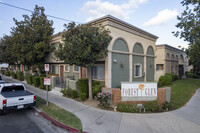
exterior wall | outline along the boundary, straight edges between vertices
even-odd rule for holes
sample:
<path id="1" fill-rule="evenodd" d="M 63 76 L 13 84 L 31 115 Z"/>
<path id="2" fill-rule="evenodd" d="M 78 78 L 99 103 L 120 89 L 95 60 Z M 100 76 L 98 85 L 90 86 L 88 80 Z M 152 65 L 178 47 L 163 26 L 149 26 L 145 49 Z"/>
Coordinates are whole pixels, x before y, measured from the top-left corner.
<path id="1" fill-rule="evenodd" d="M 70 66 L 70 68 L 69 72 L 64 72 L 64 74 L 65 78 L 72 77 L 74 77 L 74 80 L 77 81 L 78 81 L 79 78 L 80 68 L 79 66 L 79 72 L 73 72 L 73 66 Z"/>
<path id="2" fill-rule="evenodd" d="M 110 34 L 113 38 L 109 46 L 108 47 L 108 57 L 106 58 L 105 69 L 106 70 L 105 77 L 105 86 L 108 87 L 113 87 L 111 83 L 112 81 L 112 73 L 113 73 L 112 69 L 112 65 L 113 61 L 112 54 L 113 52 L 117 52 L 112 49 L 115 41 L 120 38 L 123 38 L 126 42 L 127 46 L 128 44 L 129 53 L 127 53 L 129 56 L 129 81 L 131 82 L 136 80 L 133 77 L 133 71 L 134 73 L 133 66 L 133 55 L 132 51 L 135 44 L 139 43 L 141 44 L 143 48 L 143 52 L 146 53 L 147 53 L 147 48 L 151 45 L 155 52 L 155 43 L 156 39 L 154 40 L 147 38 L 146 38 L 143 36 L 141 36 L 128 32 L 125 30 L 116 27 L 114 23 L 112 26 L 108 25 L 104 27 L 108 28 L 111 32 Z M 142 55 L 144 59 L 144 63 L 143 70 L 145 74 L 146 72 L 146 54 L 140 54 L 141 57 Z M 141 78 L 140 80 L 146 80 L 146 73 L 145 76 L 143 79 Z M 155 62 L 153 62 L 153 66 L 155 66 Z M 153 79 L 154 81 L 154 76 Z M 155 70 L 155 67 L 154 68 Z M 116 72 L 117 74 L 117 71 Z"/>
<path id="3" fill-rule="evenodd" d="M 163 64 L 164 66 L 164 70 L 156 70 L 156 76 L 155 80 L 158 81 L 160 76 L 165 75 L 167 73 L 173 73 L 177 75 L 180 75 L 180 72 L 183 68 L 183 76 L 185 72 L 185 71 L 189 70 L 190 67 L 188 65 L 188 60 L 187 56 L 185 52 L 178 49 L 174 47 L 170 46 L 166 44 L 162 45 L 157 45 L 156 48 L 156 64 Z"/>

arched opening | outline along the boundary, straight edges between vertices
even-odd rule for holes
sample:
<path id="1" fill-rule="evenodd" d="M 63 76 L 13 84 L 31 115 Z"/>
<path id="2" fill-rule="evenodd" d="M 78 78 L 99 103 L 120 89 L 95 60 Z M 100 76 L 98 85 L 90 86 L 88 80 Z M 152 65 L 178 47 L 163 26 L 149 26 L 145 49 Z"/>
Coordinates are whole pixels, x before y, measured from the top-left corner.
<path id="1" fill-rule="evenodd" d="M 111 83 L 113 88 L 119 87 L 120 86 L 122 81 L 129 81 L 129 49 L 127 43 L 123 40 L 125 39 L 119 38 L 114 42 L 112 49 L 113 50 L 112 55 L 112 83 Z M 120 53 L 121 52 L 123 53 Z"/>
<path id="2" fill-rule="evenodd" d="M 132 51 L 133 53 L 132 63 L 133 63 L 132 68 L 133 72 L 132 70 L 132 77 L 133 81 L 144 81 L 144 51 L 142 45 L 140 43 L 136 43 L 134 46 Z"/>
<path id="3" fill-rule="evenodd" d="M 147 52 L 146 65 L 146 80 L 149 81 L 154 81 L 154 74 L 155 72 L 154 68 L 155 66 L 154 65 L 155 63 L 154 50 L 152 46 L 150 46 L 147 48 Z"/>

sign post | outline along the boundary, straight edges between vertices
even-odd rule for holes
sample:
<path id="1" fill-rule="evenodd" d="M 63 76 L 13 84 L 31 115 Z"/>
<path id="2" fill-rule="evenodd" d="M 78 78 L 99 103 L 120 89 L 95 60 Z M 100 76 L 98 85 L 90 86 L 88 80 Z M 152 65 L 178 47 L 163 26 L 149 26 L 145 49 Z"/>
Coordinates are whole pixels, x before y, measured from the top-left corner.
<path id="1" fill-rule="evenodd" d="M 44 78 L 44 85 L 46 85 L 47 97 L 46 102 L 46 106 L 48 106 L 48 85 L 50 85 L 50 79 L 48 78 L 49 64 L 45 64 L 46 78 Z"/>

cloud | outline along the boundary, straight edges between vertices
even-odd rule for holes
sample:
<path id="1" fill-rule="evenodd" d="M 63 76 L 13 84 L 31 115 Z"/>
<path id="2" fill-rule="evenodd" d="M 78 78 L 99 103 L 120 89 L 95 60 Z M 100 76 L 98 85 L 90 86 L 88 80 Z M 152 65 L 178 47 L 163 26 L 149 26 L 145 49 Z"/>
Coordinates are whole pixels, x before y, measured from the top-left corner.
<path id="1" fill-rule="evenodd" d="M 126 3 L 120 4 L 114 4 L 110 2 L 106 1 L 104 2 L 100 0 L 95 0 L 97 1 L 87 1 L 83 6 L 81 9 L 81 12 L 85 14 L 88 17 L 87 20 L 88 21 L 101 17 L 105 15 L 109 14 L 122 19 L 128 19 L 133 8 L 137 8 L 139 6 L 137 5 L 143 4 L 149 1 L 147 0 L 130 0 Z"/>
<path id="2" fill-rule="evenodd" d="M 172 19 L 177 18 L 175 17 L 179 14 L 178 13 L 176 10 L 172 10 L 167 9 L 163 10 L 159 12 L 158 13 L 156 17 L 154 17 L 148 21 L 144 23 L 144 26 L 153 26 L 166 23 Z"/>

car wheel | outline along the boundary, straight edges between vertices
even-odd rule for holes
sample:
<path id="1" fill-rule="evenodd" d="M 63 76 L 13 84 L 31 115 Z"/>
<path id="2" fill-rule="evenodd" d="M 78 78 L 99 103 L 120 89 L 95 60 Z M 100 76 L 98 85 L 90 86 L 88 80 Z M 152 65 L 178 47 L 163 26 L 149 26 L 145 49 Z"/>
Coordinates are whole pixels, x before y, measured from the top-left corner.
<path id="1" fill-rule="evenodd" d="M 3 115 L 4 113 L 4 111 L 2 110 L 0 110 L 0 115 Z"/>

